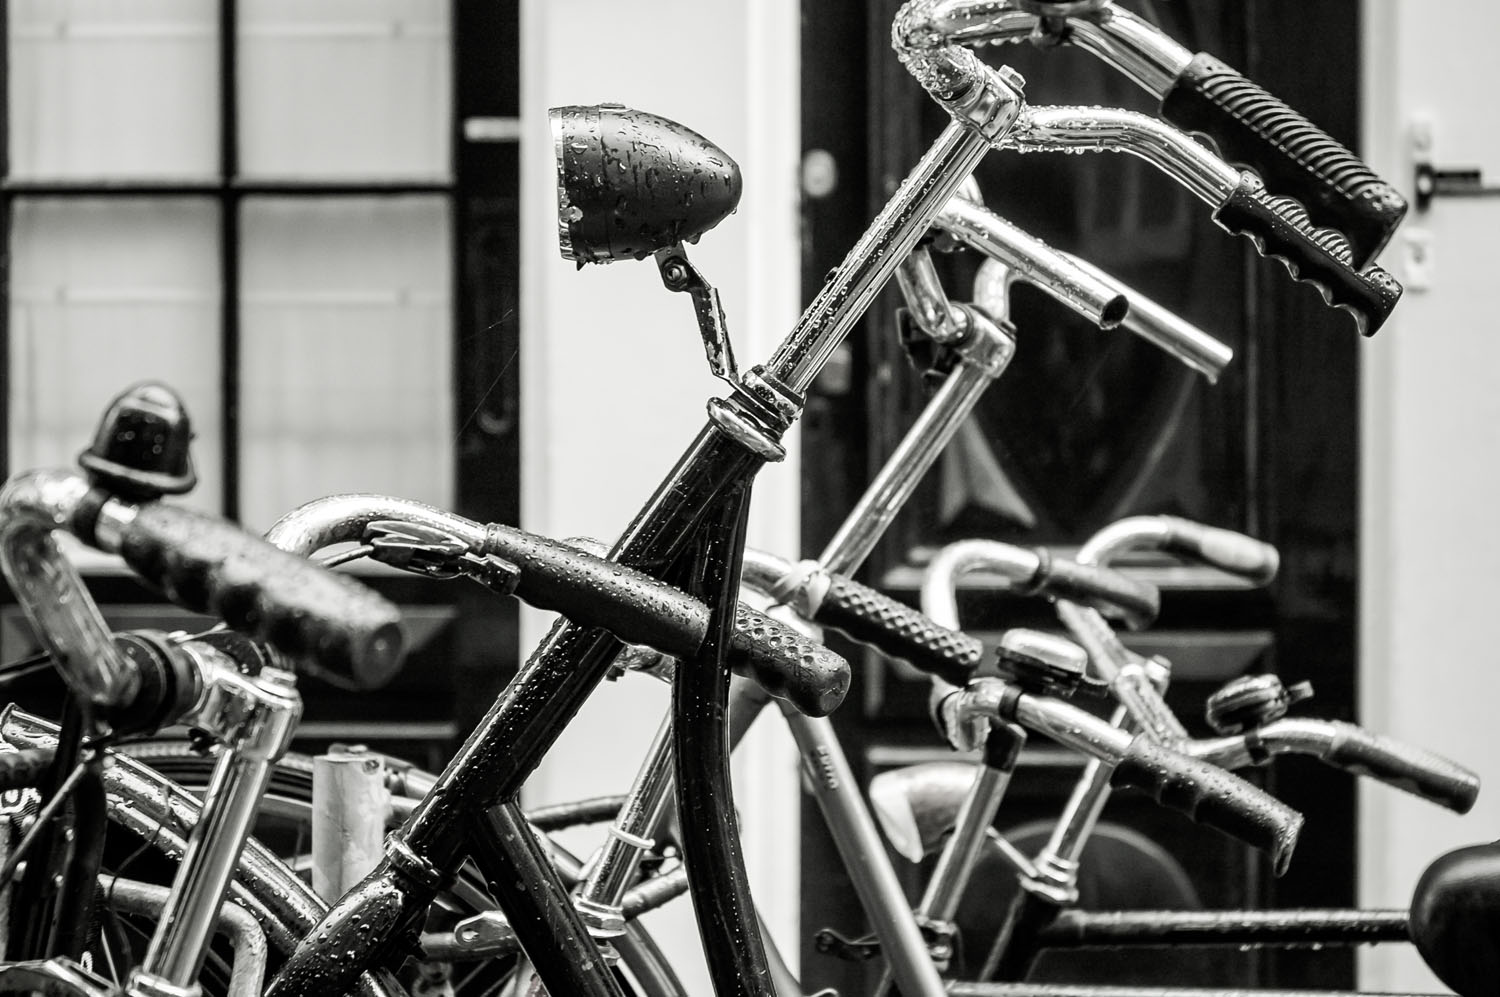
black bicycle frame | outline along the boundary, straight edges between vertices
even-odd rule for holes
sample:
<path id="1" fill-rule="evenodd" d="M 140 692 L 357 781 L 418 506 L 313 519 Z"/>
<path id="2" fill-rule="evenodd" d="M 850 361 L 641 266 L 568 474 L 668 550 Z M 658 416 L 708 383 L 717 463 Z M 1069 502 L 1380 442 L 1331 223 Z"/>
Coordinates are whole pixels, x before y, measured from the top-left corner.
<path id="1" fill-rule="evenodd" d="M 728 399 L 710 401 L 710 421 L 618 541 L 611 559 L 658 577 L 687 580 L 717 608 L 698 660 L 682 663 L 674 707 L 679 764 L 677 787 L 679 812 L 704 821 L 686 836 L 700 839 L 685 849 L 701 933 L 717 994 L 774 997 L 734 832 L 725 758 L 704 759 L 712 751 L 725 756 L 723 692 L 709 684 L 728 681 L 720 661 L 742 553 L 744 511 L 753 477 L 766 460 L 778 458 L 780 437 L 800 413 L 803 392 L 940 210 L 1019 111 L 1020 96 L 991 76 L 948 98 L 962 103 L 954 118 L 831 277 L 765 367 L 751 370 Z M 430 902 L 454 874 L 473 839 L 485 841 L 473 856 L 493 882 L 527 883 L 530 889 L 507 889 L 497 898 L 512 925 L 547 926 L 547 938 L 578 939 L 583 929 L 547 859 L 520 834 L 496 839 L 492 833 L 514 825 L 512 809 L 521 786 L 609 669 L 620 643 L 606 632 L 560 621 L 499 697 L 403 827 L 388 838 L 385 857 L 366 879 L 345 895 L 301 944 L 267 992 L 272 997 L 346 993 L 364 970 L 400 957 Z M 540 929 L 526 949 L 550 993 L 614 994 L 614 983 L 592 961 L 547 956 Z"/>

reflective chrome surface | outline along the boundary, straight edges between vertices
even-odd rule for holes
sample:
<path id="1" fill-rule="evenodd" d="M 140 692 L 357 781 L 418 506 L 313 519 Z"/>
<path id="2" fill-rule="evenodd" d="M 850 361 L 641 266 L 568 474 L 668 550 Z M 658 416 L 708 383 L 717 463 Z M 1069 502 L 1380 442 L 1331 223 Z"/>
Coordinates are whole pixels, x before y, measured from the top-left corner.
<path id="1" fill-rule="evenodd" d="M 981 205 L 957 196 L 947 203 L 934 221 L 935 227 L 953 236 L 965 245 L 1005 265 L 1007 282 L 1019 279 L 1035 286 L 1101 328 L 1114 328 L 1128 318 L 1129 300 L 1118 285 L 1102 280 L 1097 272 L 1080 267 L 1075 259 L 1054 249 Z M 1008 313 L 1008 306 L 990 313 L 1002 317 Z M 976 294 L 976 304 L 982 303 Z"/>
<path id="2" fill-rule="evenodd" d="M 0 493 L 0 567 L 36 632 L 76 696 L 100 706 L 121 705 L 133 696 L 141 681 L 114 645 L 109 630 L 72 563 L 64 555 L 52 533 L 71 532 L 73 518 L 91 488 L 79 473 L 68 471 L 34 471 L 12 477 Z"/>
<path id="3" fill-rule="evenodd" d="M 970 335 L 960 351 L 962 360 L 930 400 L 817 559 L 828 571 L 850 575 L 861 565 L 928 470 L 964 422 L 992 381 L 1000 374 L 1014 353 L 1014 337 L 1007 329 L 974 310 L 969 311 Z"/>
<path id="4" fill-rule="evenodd" d="M 1040 107 L 1027 107 L 998 146 L 1022 152 L 1122 152 L 1134 155 L 1154 165 L 1206 203 L 1217 207 L 1229 197 L 1240 181 L 1240 173 L 1179 130 L 1145 114 L 1106 107 L 1058 106 Z"/>

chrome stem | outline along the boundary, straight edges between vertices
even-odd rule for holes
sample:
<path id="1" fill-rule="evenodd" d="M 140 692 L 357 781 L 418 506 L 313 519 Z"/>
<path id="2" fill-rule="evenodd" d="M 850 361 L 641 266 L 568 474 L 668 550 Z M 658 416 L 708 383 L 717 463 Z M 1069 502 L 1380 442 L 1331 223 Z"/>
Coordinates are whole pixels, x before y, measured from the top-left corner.
<path id="1" fill-rule="evenodd" d="M 827 571 L 851 575 L 863 562 L 922 479 L 966 419 L 986 389 L 1001 374 L 1014 353 L 1014 340 L 1008 330 L 970 309 L 971 336 L 960 348 L 961 361 L 923 410 L 817 559 Z"/>

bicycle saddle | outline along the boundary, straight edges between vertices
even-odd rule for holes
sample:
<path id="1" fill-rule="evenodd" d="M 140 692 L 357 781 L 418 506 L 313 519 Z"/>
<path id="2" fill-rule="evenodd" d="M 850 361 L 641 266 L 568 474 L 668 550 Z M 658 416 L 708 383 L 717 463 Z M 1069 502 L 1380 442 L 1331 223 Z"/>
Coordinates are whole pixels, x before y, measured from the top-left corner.
<path id="1" fill-rule="evenodd" d="M 553 108 L 549 112 L 558 170 L 559 241 L 563 257 L 580 264 L 628 258 L 639 259 L 681 242 L 694 242 L 735 210 L 743 187 L 738 165 L 716 145 L 675 121 L 615 104 Z"/>
<path id="2" fill-rule="evenodd" d="M 1438 858 L 1426 869 L 1416 886 L 1410 908 L 1409 928 L 1414 944 L 1436 976 L 1461 997 L 1492 995 L 1500 988 L 1500 841 L 1457 849 Z"/>

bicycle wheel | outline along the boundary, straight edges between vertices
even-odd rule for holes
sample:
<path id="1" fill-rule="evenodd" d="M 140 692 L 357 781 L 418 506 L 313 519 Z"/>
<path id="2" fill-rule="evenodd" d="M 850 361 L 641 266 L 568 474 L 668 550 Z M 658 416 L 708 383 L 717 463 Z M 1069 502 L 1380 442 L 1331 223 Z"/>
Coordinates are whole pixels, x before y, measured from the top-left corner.
<path id="1" fill-rule="evenodd" d="M 311 841 L 313 759 L 305 754 L 289 753 L 279 760 L 263 804 L 255 835 L 306 881 L 310 881 L 311 862 L 307 850 Z M 615 945 L 622 959 L 616 972 L 627 992 L 646 997 L 679 997 L 685 990 L 659 947 L 640 923 L 631 921 Z M 121 745 L 120 752 L 135 758 L 195 795 L 201 795 L 208 783 L 214 760 L 179 739 L 153 739 Z M 476 867 L 465 862 L 454 885 L 437 900 L 445 925 L 495 906 Z M 451 981 L 456 994 L 487 995 L 502 992 L 520 962 L 514 957 L 456 965 Z"/>

